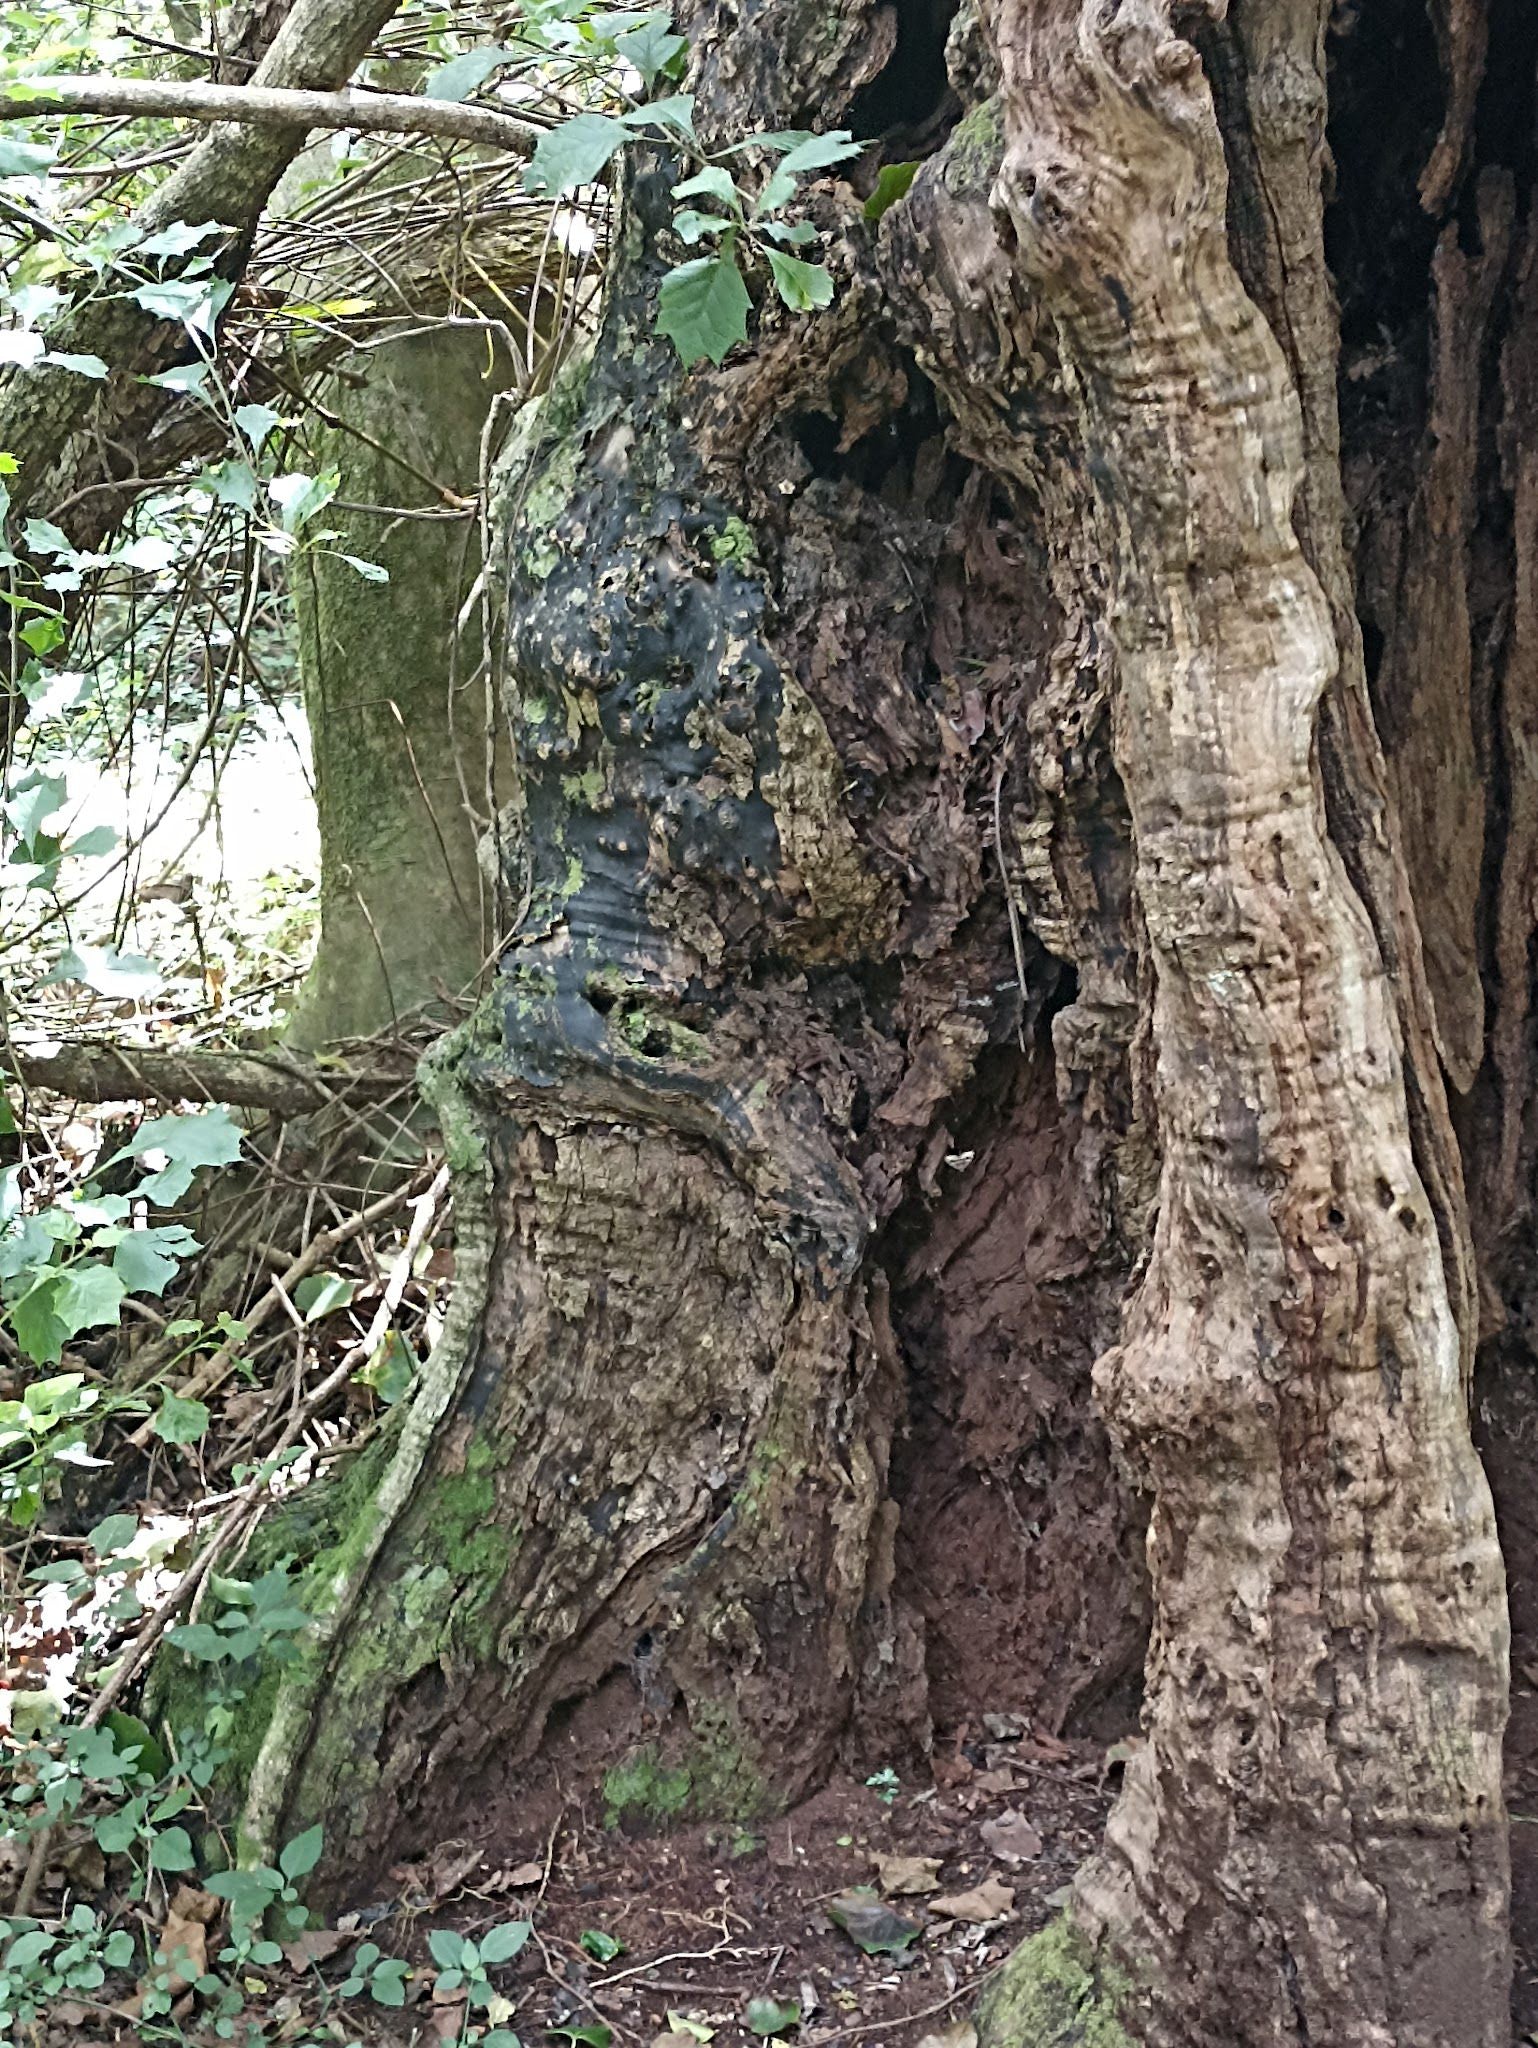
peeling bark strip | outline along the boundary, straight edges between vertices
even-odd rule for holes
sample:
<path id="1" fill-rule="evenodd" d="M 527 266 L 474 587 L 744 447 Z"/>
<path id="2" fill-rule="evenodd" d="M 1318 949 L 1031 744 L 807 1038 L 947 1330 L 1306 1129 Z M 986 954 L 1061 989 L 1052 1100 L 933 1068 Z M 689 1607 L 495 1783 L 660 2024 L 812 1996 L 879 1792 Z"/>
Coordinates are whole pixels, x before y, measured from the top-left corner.
<path id="1" fill-rule="evenodd" d="M 1103 1856 L 1079 1881 L 1075 1914 L 1122 1982 L 1120 2024 L 1152 2048 L 1307 2042 L 1380 2048 L 1507 2042 L 1506 1849 L 1499 1773 L 1508 1651 L 1502 1573 L 1488 1492 L 1469 1439 L 1458 1366 L 1460 1344 L 1431 1205 L 1413 1156 L 1399 1030 L 1380 947 L 1327 834 L 1312 759 L 1316 710 L 1339 660 L 1329 609 L 1292 527 L 1304 456 L 1300 407 L 1280 349 L 1228 259 L 1222 142 L 1195 49 L 1172 34 L 1168 0 L 1024 0 L 995 23 L 1004 74 L 1005 158 L 997 189 L 1028 272 L 1051 307 L 1078 404 L 1121 671 L 1116 750 L 1135 825 L 1138 889 L 1159 985 L 1154 1012 L 1163 1167 L 1155 1245 L 1119 1346 L 1096 1374 L 1118 1440 L 1155 1498 L 1149 1547 L 1157 1607 L 1145 1747 L 1130 1770 Z M 984 2019 L 991 2040 L 1033 2039 L 1046 1959 L 1026 1951 Z"/>

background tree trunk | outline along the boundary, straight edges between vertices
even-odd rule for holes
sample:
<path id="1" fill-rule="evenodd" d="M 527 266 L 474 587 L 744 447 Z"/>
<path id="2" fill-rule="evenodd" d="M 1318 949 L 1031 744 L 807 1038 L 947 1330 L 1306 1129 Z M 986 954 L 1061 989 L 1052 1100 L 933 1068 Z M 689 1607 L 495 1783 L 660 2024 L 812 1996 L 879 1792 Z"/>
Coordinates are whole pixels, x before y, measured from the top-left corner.
<path id="1" fill-rule="evenodd" d="M 506 341 L 488 329 L 444 327 L 396 339 L 345 358 L 319 394 L 337 425 L 316 440 L 314 463 L 339 473 L 339 501 L 323 517 L 337 537 L 297 558 L 292 570 L 306 711 L 312 742 L 322 868 L 321 929 L 315 959 L 287 1033 L 302 1048 L 370 1035 L 472 991 L 489 952 L 492 921 L 475 850 L 476 816 L 489 808 L 488 732 L 475 588 L 482 550 L 474 508 L 488 413 L 513 376 Z M 370 581 L 345 559 L 348 554 L 378 566 L 390 581 Z"/>

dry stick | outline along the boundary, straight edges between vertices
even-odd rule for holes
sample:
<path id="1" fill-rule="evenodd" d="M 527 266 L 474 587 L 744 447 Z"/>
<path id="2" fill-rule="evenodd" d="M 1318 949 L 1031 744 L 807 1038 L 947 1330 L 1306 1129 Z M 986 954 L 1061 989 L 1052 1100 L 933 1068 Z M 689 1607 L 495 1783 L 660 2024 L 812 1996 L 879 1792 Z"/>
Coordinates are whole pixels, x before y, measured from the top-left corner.
<path id="1" fill-rule="evenodd" d="M 315 1237 L 272 1284 L 244 1320 L 247 1337 L 278 1312 L 294 1286 L 309 1273 L 320 1260 L 410 1200 L 412 1189 L 421 1185 L 420 1174 L 402 1188 L 382 1197 L 334 1228 Z M 222 1384 L 234 1367 L 237 1350 L 244 1338 L 230 1339 L 221 1345 L 178 1391 L 182 1398 L 198 1398 Z M 145 1448 L 152 1432 L 152 1423 L 147 1421 L 127 1439 L 137 1450 Z"/>
<path id="2" fill-rule="evenodd" d="M 546 129 L 490 108 L 406 95 L 369 93 L 351 89 L 329 92 L 258 86 L 125 79 L 99 75 L 50 74 L 37 80 L 33 91 L 19 84 L 11 97 L 0 98 L 0 120 L 87 113 L 156 118 L 182 118 L 209 124 L 225 123 L 293 129 L 348 129 L 358 132 L 416 134 L 442 139 L 478 142 L 521 157 L 529 156 Z"/>

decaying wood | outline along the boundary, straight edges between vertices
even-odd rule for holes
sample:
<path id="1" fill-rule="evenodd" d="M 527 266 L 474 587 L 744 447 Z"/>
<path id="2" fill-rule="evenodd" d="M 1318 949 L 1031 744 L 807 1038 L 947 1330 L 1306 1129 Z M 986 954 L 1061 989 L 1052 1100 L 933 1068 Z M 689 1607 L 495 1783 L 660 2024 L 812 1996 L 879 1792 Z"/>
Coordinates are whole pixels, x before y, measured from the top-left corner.
<path id="1" fill-rule="evenodd" d="M 1097 1383 L 1120 1445 L 1154 1494 L 1150 1550 L 1156 1605 L 1145 1748 L 1130 1767 L 1102 1858 L 1080 1877 L 1075 1909 L 1121 1977 L 1127 2031 L 1156 2048 L 1329 2041 L 1366 2048 L 1507 2040 L 1506 1872 L 1500 1778 L 1506 1647 L 1502 1576 L 1487 1488 L 1468 1438 L 1455 1314 L 1433 1205 L 1414 1158 L 1400 1028 L 1379 942 L 1328 834 L 1313 758 L 1316 709 L 1340 662 L 1331 612 L 1292 526 L 1305 460 L 1300 404 L 1280 348 L 1228 258 L 1223 148 L 1200 61 L 1156 0 L 1113 8 L 1025 5 L 999 17 L 1006 151 L 998 189 L 1025 268 L 1050 307 L 1078 406 L 1120 673 L 1115 749 L 1134 818 L 1138 890 L 1157 982 L 1153 1018 L 1163 1175 L 1151 1259 Z M 1007 2040 L 1025 1976 L 990 2008 L 992 2038 Z"/>

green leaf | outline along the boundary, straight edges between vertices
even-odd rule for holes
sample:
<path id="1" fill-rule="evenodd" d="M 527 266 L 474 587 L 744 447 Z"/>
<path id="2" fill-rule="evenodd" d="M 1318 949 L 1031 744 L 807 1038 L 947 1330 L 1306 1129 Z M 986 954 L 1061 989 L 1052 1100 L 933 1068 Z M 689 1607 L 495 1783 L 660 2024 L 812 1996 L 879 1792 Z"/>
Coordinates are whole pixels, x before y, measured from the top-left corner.
<path id="1" fill-rule="evenodd" d="M 120 952 L 111 945 L 93 946 L 82 941 L 65 949 L 54 962 L 44 986 L 75 980 L 108 998 L 136 1000 L 157 994 L 164 981 L 154 962 L 143 956 Z"/>
<path id="2" fill-rule="evenodd" d="M 702 213 L 693 209 L 685 209 L 675 214 L 672 225 L 674 231 L 685 245 L 692 246 L 708 235 L 716 235 L 732 227 L 735 223 L 719 216 Z"/>
<path id="3" fill-rule="evenodd" d="M 654 128 L 675 134 L 686 140 L 694 140 L 693 96 L 688 94 L 674 94 L 626 111 L 620 118 L 628 128 Z"/>
<path id="4" fill-rule="evenodd" d="M 532 1931 L 532 1922 L 524 1920 L 504 1923 L 494 1927 L 478 1942 L 480 1959 L 482 1965 L 496 1965 L 508 1962 L 518 1955 L 527 1942 Z M 582 1945 L 591 1954 L 598 1954 L 589 1945 L 588 1935 L 583 1934 Z M 612 1953 L 618 1953 L 621 1945 L 617 1943 Z M 599 1956 L 598 1960 L 609 1960 L 608 1956 Z M 612 1937 L 600 1936 L 605 1942 Z"/>
<path id="5" fill-rule="evenodd" d="M 65 850 L 69 858 L 89 858 L 100 857 L 113 851 L 119 843 L 119 834 L 112 826 L 100 825 L 89 829 L 78 837 L 70 841 Z"/>
<path id="6" fill-rule="evenodd" d="M 672 340 L 686 366 L 704 357 L 718 365 L 733 345 L 747 338 L 747 316 L 751 302 L 731 247 L 717 255 L 695 259 L 669 270 L 660 283 L 657 330 Z"/>
<path id="7" fill-rule="evenodd" d="M 62 777 L 44 776 L 32 773 L 18 781 L 11 796 L 4 803 L 5 816 L 23 844 L 30 849 L 47 826 L 54 821 L 67 796 L 67 784 Z"/>
<path id="8" fill-rule="evenodd" d="M 831 303 L 833 292 L 832 279 L 825 267 L 819 264 L 810 264 L 771 248 L 766 252 L 777 290 L 783 302 L 793 311 L 808 311 L 824 307 Z"/>
<path id="9" fill-rule="evenodd" d="M 702 196 L 716 201 L 730 211 L 741 212 L 741 196 L 732 177 L 723 166 L 709 165 L 672 188 L 672 196 L 676 199 Z"/>
<path id="10" fill-rule="evenodd" d="M 199 488 L 207 490 L 218 503 L 228 505 L 247 513 L 255 513 L 258 500 L 258 481 L 255 472 L 248 463 L 231 459 L 203 472 L 198 481 Z"/>
<path id="11" fill-rule="evenodd" d="M 48 363 L 94 380 L 104 379 L 108 373 L 108 365 L 97 355 L 50 350 L 44 358 Z"/>
<path id="12" fill-rule="evenodd" d="M 667 14 L 658 12 L 635 29 L 615 37 L 615 50 L 638 71 L 649 90 L 658 75 L 669 67 L 688 47 L 686 37 L 671 31 Z"/>
<path id="13" fill-rule="evenodd" d="M 348 553 L 342 553 L 339 558 L 366 580 L 378 584 L 387 584 L 391 580 L 389 570 L 380 564 Z"/>
<path id="14" fill-rule="evenodd" d="M 55 154 L 53 147 L 0 136 L 0 179 L 45 175 L 53 163 Z"/>
<path id="15" fill-rule="evenodd" d="M 126 1853 L 138 1837 L 138 1820 L 130 1808 L 107 1814 L 95 1823 L 94 1833 L 97 1844 L 104 1854 L 113 1855 Z"/>
<path id="16" fill-rule="evenodd" d="M 68 1330 L 54 1310 L 54 1296 L 59 1276 L 55 1272 L 39 1280 L 13 1303 L 9 1305 L 8 1316 L 13 1337 L 24 1354 L 36 1364 L 52 1364 L 59 1359 Z"/>
<path id="17" fill-rule="evenodd" d="M 596 181 L 630 132 L 623 121 L 589 111 L 542 135 L 524 175 L 524 188 L 531 194 L 557 199 Z"/>
<path id="18" fill-rule="evenodd" d="M 463 1939 L 457 1932 L 447 1929 L 434 1929 L 429 1932 L 428 1939 L 429 1952 L 435 1964 L 445 1971 L 460 1968 L 463 1951 Z"/>
<path id="19" fill-rule="evenodd" d="M 581 2048 L 609 2048 L 612 2040 L 612 2030 L 606 2025 L 594 2022 L 552 2024 L 547 2027 L 547 2031 L 574 2044 L 581 2044 Z"/>
<path id="20" fill-rule="evenodd" d="M 152 1423 L 153 1434 L 168 1444 L 188 1445 L 199 1441 L 206 1433 L 210 1420 L 210 1411 L 204 1402 L 184 1398 L 168 1391 L 163 1396 L 161 1405 Z"/>
<path id="21" fill-rule="evenodd" d="M 515 59 L 516 52 L 498 44 L 479 46 L 458 55 L 428 74 L 421 88 L 425 97 L 441 101 L 459 102 L 468 98 L 499 68 Z"/>
<path id="22" fill-rule="evenodd" d="M 136 1716 L 114 1709 L 106 1716 L 106 1724 L 120 1753 L 131 1759 L 132 1773 L 157 1780 L 164 1775 L 168 1767 L 166 1753 L 144 1722 Z"/>
<path id="23" fill-rule="evenodd" d="M 0 1093 L 0 1135 L 14 1135 L 17 1129 L 13 1111 L 7 1098 Z"/>
<path id="24" fill-rule="evenodd" d="M 404 2005 L 408 1965 L 399 1959 L 388 1958 L 376 1964 L 369 1983 L 370 1997 L 381 2006 L 398 2008 Z"/>
<path id="25" fill-rule="evenodd" d="M 279 1866 L 283 1875 L 292 1881 L 309 1874 L 318 1862 L 323 1848 L 324 1834 L 323 1825 L 318 1823 L 289 1841 L 280 1853 Z"/>
<path id="26" fill-rule="evenodd" d="M 282 1881 L 277 1873 L 265 1868 L 215 1872 L 202 1880 L 203 1888 L 230 1904 L 232 1921 L 248 1924 L 262 1915 L 282 1888 Z"/>
<path id="27" fill-rule="evenodd" d="M 920 166 L 917 161 L 883 165 L 879 173 L 875 185 L 863 208 L 863 215 L 867 222 L 875 223 L 894 204 L 906 195 Z"/>
<path id="28" fill-rule="evenodd" d="M 177 256 L 186 254 L 206 241 L 225 232 L 216 222 L 204 222 L 196 225 L 175 221 L 134 245 L 134 256 Z"/>
<path id="29" fill-rule="evenodd" d="M 800 2005 L 793 2001 L 780 2002 L 769 1996 L 760 1996 L 749 2000 L 745 2013 L 746 2022 L 750 2031 L 761 2038 L 772 2038 L 800 2024 L 802 2015 Z"/>
<path id="30" fill-rule="evenodd" d="M 355 1282 L 344 1276 L 333 1274 L 316 1274 L 302 1279 L 293 1290 L 294 1305 L 303 1313 L 306 1323 L 313 1323 L 328 1314 L 350 1304 L 356 1292 Z"/>
<path id="31" fill-rule="evenodd" d="M 63 1325 L 66 1340 L 83 1330 L 118 1325 L 122 1300 L 128 1290 L 119 1276 L 106 1265 L 83 1263 L 61 1270 L 54 1287 L 53 1311 Z"/>
<path id="32" fill-rule="evenodd" d="M 88 1532 L 86 1542 L 101 1560 L 121 1552 L 132 1542 L 138 1531 L 138 1519 L 134 1515 L 123 1513 L 110 1515 L 99 1522 Z"/>
<path id="33" fill-rule="evenodd" d="M 161 1830 L 152 1837 L 149 1860 L 151 1867 L 158 1871 L 173 1873 L 183 1872 L 194 1867 L 196 1860 L 190 1836 L 184 1828 L 173 1826 Z"/>
<path id="34" fill-rule="evenodd" d="M 201 1249 L 200 1243 L 184 1225 L 166 1225 L 125 1232 L 114 1249 L 113 1268 L 130 1292 L 160 1295 L 179 1269 L 180 1261 Z"/>
<path id="35" fill-rule="evenodd" d="M 152 1152 L 164 1153 L 168 1164 L 142 1179 L 136 1192 L 164 1206 L 180 1200 L 191 1186 L 194 1172 L 200 1168 L 232 1164 L 240 1157 L 241 1135 L 225 1108 L 216 1106 L 201 1112 L 168 1115 L 146 1120 L 114 1160 L 140 1156 Z"/>
<path id="36" fill-rule="evenodd" d="M 209 1623 L 196 1622 L 177 1625 L 168 1631 L 168 1639 L 172 1644 L 197 1661 L 214 1663 L 225 1660 L 230 1654 L 230 1641 Z"/>
<path id="37" fill-rule="evenodd" d="M 821 134 L 805 133 L 795 136 L 777 136 L 776 141 L 790 141 L 790 146 L 783 157 L 779 169 L 798 173 L 824 167 L 860 155 L 869 144 L 854 139 L 849 131 L 839 130 Z"/>
<path id="38" fill-rule="evenodd" d="M 292 472 L 273 479 L 268 485 L 268 492 L 278 510 L 280 525 L 284 533 L 292 535 L 334 498 L 340 486 L 340 472 L 330 470 L 313 477 L 300 472 Z"/>
<path id="39" fill-rule="evenodd" d="M 268 437 L 284 423 L 282 415 L 267 405 L 250 401 L 235 409 L 233 419 L 238 429 L 250 444 L 254 452 L 259 454 Z"/>

